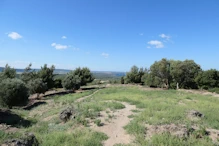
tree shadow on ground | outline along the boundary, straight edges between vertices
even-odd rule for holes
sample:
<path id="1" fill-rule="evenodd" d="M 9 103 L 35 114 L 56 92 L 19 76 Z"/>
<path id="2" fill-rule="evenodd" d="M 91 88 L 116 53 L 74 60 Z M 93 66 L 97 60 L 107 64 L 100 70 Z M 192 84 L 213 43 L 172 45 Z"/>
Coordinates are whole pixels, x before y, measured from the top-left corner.
<path id="1" fill-rule="evenodd" d="M 25 110 L 30 110 L 40 105 L 46 104 L 46 102 L 42 101 L 37 101 L 33 103 L 22 108 Z"/>
<path id="2" fill-rule="evenodd" d="M 14 113 L 7 109 L 0 109 L 0 124 L 4 124 L 11 125 L 11 126 L 19 128 L 20 127 L 28 127 L 35 123 L 34 121 L 29 120 L 25 119 L 18 115 Z"/>

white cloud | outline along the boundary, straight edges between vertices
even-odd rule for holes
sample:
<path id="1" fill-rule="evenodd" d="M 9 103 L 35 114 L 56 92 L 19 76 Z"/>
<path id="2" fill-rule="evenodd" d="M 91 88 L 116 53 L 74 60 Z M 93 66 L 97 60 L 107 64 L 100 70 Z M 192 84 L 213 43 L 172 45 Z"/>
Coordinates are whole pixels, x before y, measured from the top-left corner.
<path id="1" fill-rule="evenodd" d="M 165 38 L 163 39 L 169 40 L 171 36 L 170 36 L 163 34 L 158 35 L 162 38 Z"/>
<path id="2" fill-rule="evenodd" d="M 62 39 L 67 39 L 67 37 L 66 36 L 62 36 Z"/>
<path id="3" fill-rule="evenodd" d="M 163 48 L 164 46 L 162 42 L 157 40 L 152 40 L 148 42 L 148 44 L 155 47 L 156 48 Z"/>
<path id="4" fill-rule="evenodd" d="M 53 43 L 52 42 L 51 46 L 58 50 L 68 49 L 67 48 L 69 47 L 66 45 L 64 45 Z"/>
<path id="5" fill-rule="evenodd" d="M 109 54 L 107 53 L 102 53 L 101 56 L 105 57 L 103 58 L 108 58 L 109 56 Z"/>
<path id="6" fill-rule="evenodd" d="M 8 34 L 8 38 L 9 37 L 14 40 L 16 40 L 22 38 L 22 36 L 16 32 L 12 32 Z"/>

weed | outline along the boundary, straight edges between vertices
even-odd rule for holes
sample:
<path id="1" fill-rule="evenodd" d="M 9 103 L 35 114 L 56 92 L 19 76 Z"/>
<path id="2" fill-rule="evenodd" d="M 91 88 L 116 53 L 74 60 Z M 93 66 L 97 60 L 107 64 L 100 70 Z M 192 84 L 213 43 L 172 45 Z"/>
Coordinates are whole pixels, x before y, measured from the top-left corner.
<path id="1" fill-rule="evenodd" d="M 94 122 L 97 126 L 101 126 L 102 124 L 101 125 L 101 120 L 100 119 L 96 119 Z"/>

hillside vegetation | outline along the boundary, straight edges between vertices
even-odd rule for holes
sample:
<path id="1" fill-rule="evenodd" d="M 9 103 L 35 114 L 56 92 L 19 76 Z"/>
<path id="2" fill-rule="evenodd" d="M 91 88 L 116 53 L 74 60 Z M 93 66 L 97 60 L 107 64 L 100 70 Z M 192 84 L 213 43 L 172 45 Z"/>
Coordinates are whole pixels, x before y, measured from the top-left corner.
<path id="1" fill-rule="evenodd" d="M 219 106 L 219 95 L 217 94 L 219 83 L 219 72 L 213 69 L 204 71 L 193 60 L 178 61 L 163 59 L 151 65 L 150 69 L 145 69 L 134 66 L 120 79 L 116 78 L 103 80 L 99 79 L 95 79 L 89 68 L 77 68 L 61 77 L 54 74 L 55 66 L 48 67 L 46 64 L 38 71 L 31 69 L 31 63 L 19 77 L 16 76 L 16 70 L 7 65 L 0 74 L 0 144 L 4 145 L 15 145 L 19 143 L 26 146 L 55 146 L 59 145 L 68 146 L 102 146 L 100 145 L 109 146 L 143 146 L 173 146 L 177 145 L 192 146 L 214 146 L 219 145 Z M 189 89 L 202 89 L 200 90 L 187 90 Z M 208 90 L 216 93 L 211 93 L 206 90 Z"/>

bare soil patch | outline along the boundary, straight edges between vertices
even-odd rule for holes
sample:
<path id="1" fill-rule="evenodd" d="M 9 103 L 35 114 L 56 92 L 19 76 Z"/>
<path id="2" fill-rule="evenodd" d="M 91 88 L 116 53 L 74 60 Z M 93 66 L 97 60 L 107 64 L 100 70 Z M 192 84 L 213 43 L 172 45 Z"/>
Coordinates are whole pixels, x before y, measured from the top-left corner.
<path id="1" fill-rule="evenodd" d="M 1 130 L 7 133 L 14 133 L 18 131 L 19 129 L 15 127 L 10 126 L 12 125 L 0 124 L 0 130 Z"/>
<path id="2" fill-rule="evenodd" d="M 132 111 L 136 109 L 136 107 L 135 105 L 131 105 L 125 102 L 120 102 L 126 107 L 123 109 L 121 109 L 114 112 L 110 112 L 106 113 L 106 111 L 104 111 L 100 113 L 100 117 L 98 119 L 102 120 L 101 121 L 102 126 L 98 126 L 94 124 L 90 126 L 92 127 L 91 128 L 97 131 L 105 133 L 109 138 L 102 144 L 105 146 L 112 146 L 116 144 L 130 144 L 133 140 L 133 136 L 132 138 L 129 134 L 128 135 L 124 129 L 124 125 L 125 127 L 131 120 L 128 116 L 133 114 Z M 109 113 L 112 117 L 111 120 L 106 120 L 109 116 L 108 117 Z"/>
<path id="3" fill-rule="evenodd" d="M 200 130 L 200 128 L 196 126 L 193 126 L 189 128 L 185 125 L 177 124 L 179 125 L 174 124 L 156 125 L 152 125 L 146 124 L 145 133 L 145 137 L 146 139 L 150 139 L 153 135 L 158 134 L 168 133 L 172 135 L 176 136 L 180 138 L 188 137 L 189 136 L 193 133 Z M 206 136 L 207 136 L 215 142 L 217 143 L 219 138 L 219 130 L 214 129 L 206 128 Z M 197 138 L 202 138 L 202 136 L 198 136 L 197 134 Z"/>

